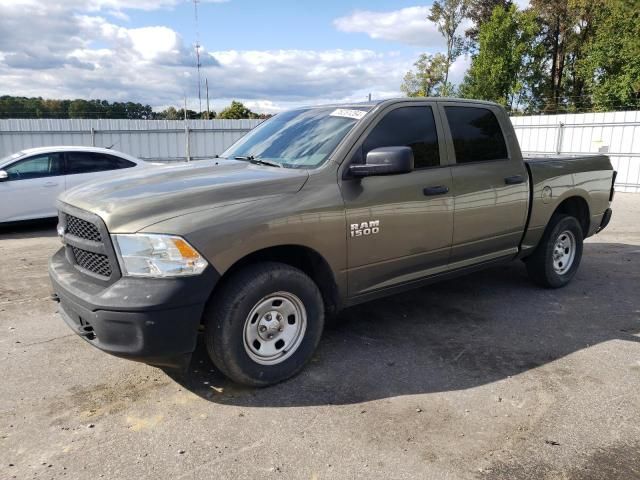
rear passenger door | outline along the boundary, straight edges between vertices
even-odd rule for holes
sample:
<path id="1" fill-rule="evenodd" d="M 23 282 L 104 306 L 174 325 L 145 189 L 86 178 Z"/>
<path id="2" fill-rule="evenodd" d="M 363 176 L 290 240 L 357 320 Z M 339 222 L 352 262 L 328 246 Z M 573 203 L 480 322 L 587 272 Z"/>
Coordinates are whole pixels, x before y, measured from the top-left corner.
<path id="1" fill-rule="evenodd" d="M 443 145 L 439 141 L 442 133 L 434 103 L 428 104 L 424 102 L 413 104 L 408 102 L 391 108 L 366 130 L 352 152 L 351 160 L 346 162 L 345 171 L 351 163 L 363 163 L 367 153 L 376 148 L 388 146 L 410 146 L 414 154 L 414 170 L 410 173 L 359 178 L 343 177 L 341 185 L 347 215 L 348 275 L 350 296 L 358 296 L 418 279 L 447 267 L 452 235 L 453 208 L 451 175 Z"/>
<path id="2" fill-rule="evenodd" d="M 109 171 L 135 167 L 135 163 L 129 161 L 116 156 L 95 152 L 71 151 L 65 153 L 66 161 L 66 188 L 68 189 L 90 181 L 105 177 Z"/>
<path id="3" fill-rule="evenodd" d="M 491 105 L 456 102 L 440 102 L 439 106 L 447 136 L 452 167 L 454 206 L 454 231 L 450 262 L 450 268 L 461 267 L 516 253 L 525 226 L 528 204 L 528 175 L 519 153 L 509 151 L 509 145 L 503 133 L 510 130 L 507 125 L 500 124 L 505 118 L 500 109 Z"/>

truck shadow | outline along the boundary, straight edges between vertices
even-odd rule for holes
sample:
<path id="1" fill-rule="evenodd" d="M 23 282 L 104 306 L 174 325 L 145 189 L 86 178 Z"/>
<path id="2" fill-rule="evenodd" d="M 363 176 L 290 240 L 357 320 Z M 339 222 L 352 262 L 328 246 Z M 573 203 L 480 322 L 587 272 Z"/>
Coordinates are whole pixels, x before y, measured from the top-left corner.
<path id="1" fill-rule="evenodd" d="M 640 298 L 637 290 L 640 285 L 640 246 L 619 244 L 587 243 L 580 272 L 570 285 L 560 290 L 540 289 L 529 282 L 523 264 L 517 262 L 355 307 L 343 313 L 343 321 L 335 328 L 326 331 L 316 355 L 300 374 L 287 382 L 263 390 L 240 387 L 225 379 L 211 364 L 202 345 L 198 347 L 187 373 L 174 379 L 201 397 L 216 403 L 254 407 L 350 404 L 391 397 L 472 388 L 526 372 L 593 345 L 612 340 L 640 341 Z"/>

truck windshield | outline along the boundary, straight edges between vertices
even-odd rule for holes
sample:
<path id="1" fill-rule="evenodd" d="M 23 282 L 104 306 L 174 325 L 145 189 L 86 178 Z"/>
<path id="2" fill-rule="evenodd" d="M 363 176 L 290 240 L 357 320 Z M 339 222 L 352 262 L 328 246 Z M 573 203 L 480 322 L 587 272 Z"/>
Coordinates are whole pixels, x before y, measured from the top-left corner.
<path id="1" fill-rule="evenodd" d="M 224 152 L 220 157 L 227 158 L 238 158 L 244 160 L 264 159 L 288 168 L 316 168 L 326 161 L 339 143 L 357 122 L 369 111 L 370 107 L 359 107 L 352 108 L 306 108 L 281 113 L 264 122 L 254 129 Z"/>

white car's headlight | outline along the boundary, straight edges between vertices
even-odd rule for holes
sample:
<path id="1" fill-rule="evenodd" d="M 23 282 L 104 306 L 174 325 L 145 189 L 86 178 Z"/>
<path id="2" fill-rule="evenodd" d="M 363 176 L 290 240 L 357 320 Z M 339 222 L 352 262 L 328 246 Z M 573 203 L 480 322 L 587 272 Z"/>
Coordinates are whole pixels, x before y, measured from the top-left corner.
<path id="1" fill-rule="evenodd" d="M 170 277 L 196 275 L 202 273 L 209 263 L 187 242 L 179 236 L 156 234 L 113 234 L 112 238 L 116 247 L 123 275 L 128 276 L 159 277 Z"/>

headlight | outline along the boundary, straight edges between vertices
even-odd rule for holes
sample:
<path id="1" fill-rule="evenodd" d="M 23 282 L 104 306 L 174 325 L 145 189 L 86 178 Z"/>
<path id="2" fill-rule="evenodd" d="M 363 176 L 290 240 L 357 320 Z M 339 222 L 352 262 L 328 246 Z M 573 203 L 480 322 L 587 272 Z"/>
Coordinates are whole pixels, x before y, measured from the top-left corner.
<path id="1" fill-rule="evenodd" d="M 115 244 L 123 275 L 128 276 L 159 277 L 170 277 L 196 275 L 202 273 L 209 263 L 188 243 L 180 237 L 176 236 L 156 234 L 115 234 L 111 236 Z"/>

